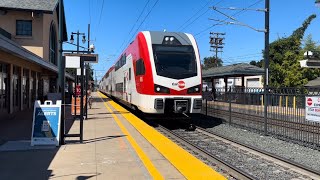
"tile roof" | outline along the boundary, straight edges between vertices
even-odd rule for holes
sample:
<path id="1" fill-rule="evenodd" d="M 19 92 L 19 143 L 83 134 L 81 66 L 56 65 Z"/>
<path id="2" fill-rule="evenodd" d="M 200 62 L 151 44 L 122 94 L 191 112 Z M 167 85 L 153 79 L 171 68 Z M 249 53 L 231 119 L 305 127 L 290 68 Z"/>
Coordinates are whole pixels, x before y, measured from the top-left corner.
<path id="1" fill-rule="evenodd" d="M 0 0 L 0 8 L 14 9 L 29 10 L 49 11 L 51 12 L 54 11 L 55 8 L 58 2 L 58 0 Z"/>
<path id="2" fill-rule="evenodd" d="M 240 64 L 235 64 L 226 66 L 216 67 L 205 70 L 202 71 L 202 76 L 203 78 L 210 77 L 222 77 L 226 76 L 233 77 L 242 76 L 242 75 L 246 76 L 251 75 L 249 76 L 256 75 L 263 75 L 264 73 L 264 69 L 245 63 L 238 63 Z"/>

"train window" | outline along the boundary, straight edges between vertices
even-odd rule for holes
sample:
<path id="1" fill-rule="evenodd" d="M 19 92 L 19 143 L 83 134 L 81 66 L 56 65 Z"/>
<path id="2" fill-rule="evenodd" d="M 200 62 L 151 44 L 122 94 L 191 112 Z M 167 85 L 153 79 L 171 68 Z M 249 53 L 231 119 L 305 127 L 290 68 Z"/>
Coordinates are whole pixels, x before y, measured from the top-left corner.
<path id="1" fill-rule="evenodd" d="M 116 72 L 119 68 L 119 60 L 115 65 L 115 70 Z"/>
<path id="2" fill-rule="evenodd" d="M 123 83 L 117 83 L 116 86 L 116 92 L 124 93 L 123 92 Z"/>
<path id="3" fill-rule="evenodd" d="M 121 61 L 121 67 L 126 64 L 126 54 L 124 54 L 123 56 L 122 54 Z"/>
<path id="4" fill-rule="evenodd" d="M 131 68 L 129 68 L 129 80 L 131 80 Z"/>
<path id="5" fill-rule="evenodd" d="M 169 78 L 178 79 L 180 79 L 189 78 L 197 75 L 197 63 L 193 47 L 189 45 L 185 46 L 177 46 L 157 45 L 153 45 L 154 55 L 156 70 L 157 75 Z"/>
<path id="6" fill-rule="evenodd" d="M 136 76 L 140 75 L 144 75 L 145 73 L 145 67 L 143 59 L 140 59 L 136 61 Z"/>

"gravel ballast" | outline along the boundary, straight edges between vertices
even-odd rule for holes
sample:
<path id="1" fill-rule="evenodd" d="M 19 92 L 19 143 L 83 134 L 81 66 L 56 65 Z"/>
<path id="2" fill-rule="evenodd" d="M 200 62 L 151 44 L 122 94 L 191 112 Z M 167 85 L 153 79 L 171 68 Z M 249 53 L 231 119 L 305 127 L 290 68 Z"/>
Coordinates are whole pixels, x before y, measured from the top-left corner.
<path id="1" fill-rule="evenodd" d="M 264 136 L 260 134 L 252 132 L 226 124 L 221 124 L 214 127 L 208 128 L 208 130 L 212 131 L 218 134 L 239 142 L 252 146 L 256 147 L 262 150 L 275 154 L 279 156 L 293 161 L 305 166 L 307 166 L 315 170 L 320 172 L 320 152 L 309 148 L 288 142 L 283 141 L 270 136 Z"/>

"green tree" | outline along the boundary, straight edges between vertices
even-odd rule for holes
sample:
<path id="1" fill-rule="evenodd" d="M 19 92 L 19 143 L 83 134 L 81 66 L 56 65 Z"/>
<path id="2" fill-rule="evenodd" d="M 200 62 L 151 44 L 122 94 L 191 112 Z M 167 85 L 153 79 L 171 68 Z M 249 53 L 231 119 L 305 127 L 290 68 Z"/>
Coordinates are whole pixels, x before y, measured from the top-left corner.
<path id="1" fill-rule="evenodd" d="M 219 67 L 223 65 L 223 61 L 219 58 L 216 59 L 215 57 L 205 57 L 203 60 L 202 68 L 204 69 L 208 69 L 214 67 Z"/>
<path id="2" fill-rule="evenodd" d="M 320 59 L 320 46 L 316 46 L 317 43 L 312 39 L 312 35 L 310 34 L 305 38 L 303 48 L 303 52 L 309 51 L 313 52 L 313 58 Z"/>
<path id="3" fill-rule="evenodd" d="M 252 61 L 251 60 L 249 64 L 252 65 L 256 66 L 261 68 L 265 66 L 263 66 L 264 64 L 263 65 L 264 61 L 264 60 L 257 61 L 253 60 Z"/>
<path id="4" fill-rule="evenodd" d="M 317 15 L 311 15 L 303 22 L 302 26 L 295 30 L 292 35 L 286 38 L 281 38 L 271 43 L 269 49 L 270 47 L 269 58 L 270 62 L 269 71 L 270 72 L 269 81 L 271 87 L 300 87 L 307 83 L 310 78 L 310 73 L 313 74 L 312 70 L 300 67 L 299 59 L 300 60 L 304 59 L 303 58 L 302 40 L 305 32 L 311 22 Z"/>
<path id="5" fill-rule="evenodd" d="M 310 34 L 305 38 L 304 42 L 304 46 L 302 52 L 303 53 L 307 51 L 309 51 L 313 52 L 313 58 L 320 59 L 320 46 L 316 46 L 316 42 L 312 39 L 312 35 Z M 318 77 L 319 77 L 320 73 L 320 69 L 316 68 L 311 68 L 313 69 L 307 68 L 303 68 L 302 70 L 305 78 L 309 79 L 307 80 L 312 80 Z"/>

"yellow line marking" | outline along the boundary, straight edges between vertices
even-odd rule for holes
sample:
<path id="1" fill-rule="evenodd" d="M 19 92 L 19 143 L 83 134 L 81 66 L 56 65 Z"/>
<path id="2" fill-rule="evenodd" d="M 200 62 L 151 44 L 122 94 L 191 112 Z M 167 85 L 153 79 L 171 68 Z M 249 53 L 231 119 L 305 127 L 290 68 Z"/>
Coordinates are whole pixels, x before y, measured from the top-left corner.
<path id="1" fill-rule="evenodd" d="M 127 134 L 126 138 L 134 149 L 141 160 L 150 174 L 153 178 L 154 179 L 165 179 L 155 167 L 149 158 L 136 142 L 131 135 L 118 118 L 113 112 L 111 108 L 109 107 L 107 103 L 103 101 L 105 106 L 107 109 L 112 115 L 114 119 L 120 128 L 123 133 L 123 134 Z M 105 98 L 106 96 L 100 93 L 99 92 L 100 99 L 101 97 L 101 96 Z"/>
<path id="2" fill-rule="evenodd" d="M 188 179 L 226 179 L 226 178 L 201 161 L 179 146 L 145 123 L 140 119 L 134 115 L 130 113 L 124 113 L 121 115 L 136 128 L 155 148 L 169 161 Z M 129 112 L 126 110 L 116 103 L 112 101 L 107 102 L 112 106 L 118 111 L 125 112 Z"/>

